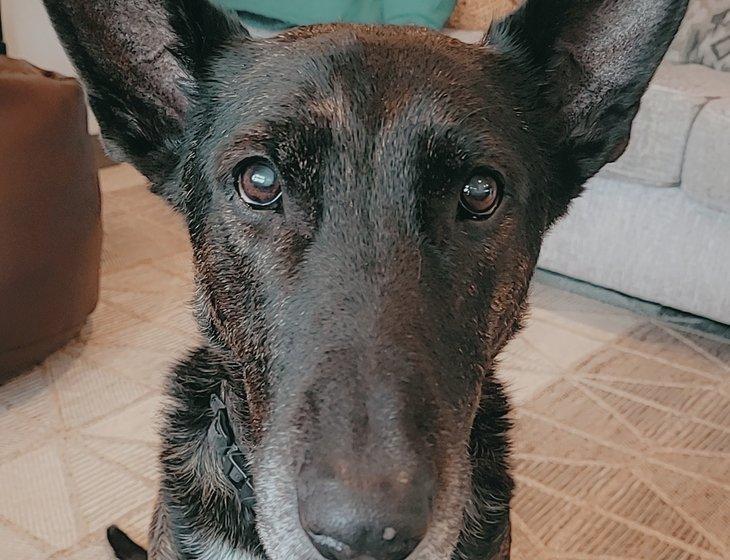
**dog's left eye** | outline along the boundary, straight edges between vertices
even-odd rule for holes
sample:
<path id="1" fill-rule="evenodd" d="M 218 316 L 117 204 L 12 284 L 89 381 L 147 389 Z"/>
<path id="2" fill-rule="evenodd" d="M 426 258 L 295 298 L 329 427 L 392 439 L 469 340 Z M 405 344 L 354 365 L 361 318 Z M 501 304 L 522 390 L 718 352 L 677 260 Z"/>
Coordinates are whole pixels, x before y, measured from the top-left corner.
<path id="1" fill-rule="evenodd" d="M 489 217 L 496 211 L 500 204 L 502 199 L 502 184 L 498 177 L 487 171 L 474 174 L 464 186 L 460 196 L 460 205 L 463 217 L 474 219 L 484 219 Z"/>
<path id="2" fill-rule="evenodd" d="M 266 161 L 258 160 L 253 160 L 242 165 L 237 175 L 238 187 L 239 194 L 248 205 L 255 209 L 274 209 L 280 201 L 282 195 L 279 175 L 276 169 Z"/>

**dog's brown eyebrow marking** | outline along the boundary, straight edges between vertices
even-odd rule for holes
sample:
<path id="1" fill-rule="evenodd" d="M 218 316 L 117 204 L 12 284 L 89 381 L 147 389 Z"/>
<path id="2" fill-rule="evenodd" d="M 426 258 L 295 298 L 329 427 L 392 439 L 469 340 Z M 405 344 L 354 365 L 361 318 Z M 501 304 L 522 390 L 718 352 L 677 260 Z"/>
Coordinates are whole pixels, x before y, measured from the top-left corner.
<path id="1" fill-rule="evenodd" d="M 234 135 L 232 142 L 220 146 L 217 154 L 214 154 L 213 160 L 214 164 L 213 168 L 216 179 L 221 182 L 225 180 L 233 171 L 236 166 L 246 157 L 264 156 L 268 153 L 267 144 L 271 136 L 270 131 L 264 126 L 258 127 L 246 130 L 245 133 Z"/>
<path id="2" fill-rule="evenodd" d="M 332 90 L 326 94 L 309 98 L 305 104 L 305 112 L 311 117 L 315 119 L 322 119 L 332 126 L 340 128 L 348 126 L 348 122 L 353 122 L 354 116 L 351 110 L 352 105 L 352 101 L 347 95 L 341 81 L 334 78 L 331 82 Z"/>

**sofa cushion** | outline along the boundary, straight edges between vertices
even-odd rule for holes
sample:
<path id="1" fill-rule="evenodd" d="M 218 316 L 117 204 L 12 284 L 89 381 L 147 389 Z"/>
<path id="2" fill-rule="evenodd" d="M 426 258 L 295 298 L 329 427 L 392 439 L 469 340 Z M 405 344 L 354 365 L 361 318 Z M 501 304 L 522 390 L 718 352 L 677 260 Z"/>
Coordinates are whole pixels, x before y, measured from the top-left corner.
<path id="1" fill-rule="evenodd" d="M 725 96 L 730 97 L 730 75 L 698 65 L 677 65 L 665 62 L 661 65 L 644 98 L 640 109 L 632 128 L 631 140 L 625 153 L 619 160 L 605 167 L 605 174 L 621 176 L 646 185 L 665 187 L 677 186 L 681 180 L 682 162 L 691 127 L 701 108 L 709 98 Z"/>
<path id="2" fill-rule="evenodd" d="M 686 153 L 682 178 L 682 189 L 692 198 L 710 207 L 730 213 L 730 97 L 711 101 L 700 111 L 690 134 Z"/>

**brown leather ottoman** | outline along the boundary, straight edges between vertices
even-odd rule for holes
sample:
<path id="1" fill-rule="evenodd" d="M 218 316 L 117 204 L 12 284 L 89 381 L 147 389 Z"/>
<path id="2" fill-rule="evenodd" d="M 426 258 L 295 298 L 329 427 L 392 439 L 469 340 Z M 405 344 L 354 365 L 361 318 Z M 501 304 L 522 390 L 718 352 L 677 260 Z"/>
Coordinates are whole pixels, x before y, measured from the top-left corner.
<path id="1" fill-rule="evenodd" d="M 77 81 L 40 70 L 26 63 L 0 56 L 0 384 L 13 373 L 39 362 L 78 333 L 97 302 L 101 241 L 100 196 L 92 142 L 88 134 L 83 92 Z"/>

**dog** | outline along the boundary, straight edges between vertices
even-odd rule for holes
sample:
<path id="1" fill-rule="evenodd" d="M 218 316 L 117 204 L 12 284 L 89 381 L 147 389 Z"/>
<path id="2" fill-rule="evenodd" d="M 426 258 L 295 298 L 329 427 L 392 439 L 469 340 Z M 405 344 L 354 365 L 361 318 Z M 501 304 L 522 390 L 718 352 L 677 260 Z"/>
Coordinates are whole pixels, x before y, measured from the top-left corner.
<path id="1" fill-rule="evenodd" d="M 514 14 L 492 25 L 481 44 L 469 45 L 424 28 L 333 24 L 296 28 L 269 39 L 254 40 L 239 21 L 203 0 L 44 0 L 55 27 L 83 79 L 111 155 L 134 164 L 185 219 L 192 244 L 195 268 L 195 314 L 205 341 L 170 373 L 162 438 L 161 483 L 147 553 L 113 526 L 108 534 L 119 558 L 226 560 L 444 560 L 509 559 L 510 552 L 509 402 L 495 372 L 499 352 L 520 327 L 542 238 L 594 174 L 624 151 L 641 98 L 686 11 L 686 0 L 530 0 Z"/>

